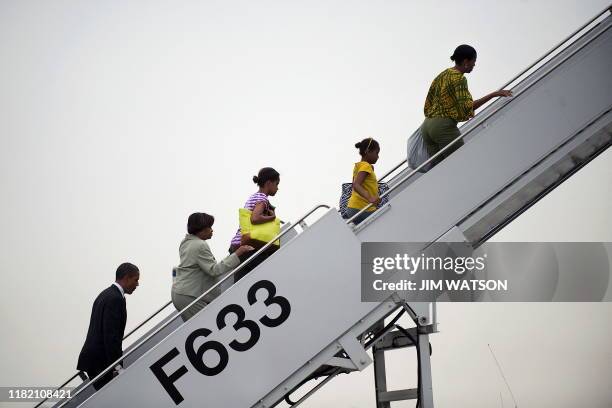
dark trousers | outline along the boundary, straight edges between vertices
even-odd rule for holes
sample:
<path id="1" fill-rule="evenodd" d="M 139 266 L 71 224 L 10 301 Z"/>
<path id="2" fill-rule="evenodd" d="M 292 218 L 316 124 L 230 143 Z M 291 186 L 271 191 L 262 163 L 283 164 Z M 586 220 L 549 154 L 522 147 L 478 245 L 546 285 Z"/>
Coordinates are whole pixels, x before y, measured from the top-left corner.
<path id="1" fill-rule="evenodd" d="M 101 389 L 105 385 L 112 380 L 113 376 L 113 370 L 109 370 L 108 372 L 104 374 L 101 378 L 94 382 L 93 385 L 96 391 Z M 87 370 L 86 372 L 90 380 L 92 380 L 103 371 L 107 367 L 98 368 Z"/>
<path id="2" fill-rule="evenodd" d="M 250 260 L 246 266 L 240 268 L 240 270 L 234 274 L 234 282 L 236 282 L 246 275 L 264 261 L 275 252 L 280 248 L 276 245 L 272 245 L 263 252 L 257 256 L 257 258 Z M 251 258 L 253 254 L 263 247 L 267 243 L 259 241 L 250 240 L 244 244 L 253 246 L 255 250 L 249 253 L 244 254 L 239 257 L 242 265 L 247 259 Z M 232 245 L 229 249 L 229 253 L 231 254 L 237 250 L 239 246 L 237 245 Z"/>

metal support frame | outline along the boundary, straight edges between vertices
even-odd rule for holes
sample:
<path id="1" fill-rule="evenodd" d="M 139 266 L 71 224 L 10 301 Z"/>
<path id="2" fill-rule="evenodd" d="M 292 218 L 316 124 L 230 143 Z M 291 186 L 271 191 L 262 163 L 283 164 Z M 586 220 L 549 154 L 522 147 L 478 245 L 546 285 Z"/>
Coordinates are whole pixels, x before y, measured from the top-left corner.
<path id="1" fill-rule="evenodd" d="M 433 392 L 430 357 L 429 334 L 435 332 L 435 327 L 431 325 L 411 328 L 405 330 L 411 335 L 413 339 L 418 339 L 416 344 L 400 330 L 395 330 L 390 332 L 374 344 L 373 348 L 375 391 L 376 408 L 391 408 L 391 401 L 397 401 L 419 399 L 420 401 L 419 408 L 433 408 Z M 399 349 L 408 347 L 416 347 L 417 356 L 419 362 L 418 366 L 421 388 L 414 388 L 390 391 L 387 388 L 387 382 L 385 358 L 385 352 Z M 378 328 L 382 329 L 382 321 Z"/>
<path id="2" fill-rule="evenodd" d="M 324 379 L 319 382 L 291 406 L 296 408 L 339 374 L 361 371 L 373 362 L 374 364 L 377 401 L 377 407 L 390 408 L 390 402 L 418 398 L 417 389 L 393 391 L 388 391 L 386 387 L 386 379 L 384 363 L 384 352 L 415 345 L 400 330 L 391 330 L 387 327 L 388 332 L 373 343 L 369 344 L 358 340 L 359 336 L 367 332 L 380 332 L 385 329 L 384 320 L 403 307 L 412 319 L 419 321 L 420 317 L 397 296 L 393 296 L 389 302 L 383 302 L 348 331 L 302 367 L 292 376 L 256 404 L 252 408 L 270 408 L 276 406 L 288 392 L 294 391 L 305 383 L 296 381 L 309 375 L 299 375 L 299 371 L 312 374 L 322 365 L 336 367 L 336 369 L 327 374 L 321 375 Z M 435 323 L 411 328 L 405 330 L 416 340 L 417 334 L 424 335 L 423 343 L 426 356 L 426 365 L 421 364 L 422 370 L 421 376 L 429 376 L 429 381 L 421 383 L 427 385 L 423 389 L 430 394 L 421 396 L 421 401 L 433 400 L 431 381 L 431 367 L 429 363 L 429 346 L 428 335 L 437 332 Z M 371 346 L 374 359 L 370 358 L 366 352 Z M 421 408 L 433 408 L 433 402 L 429 405 L 421 404 Z M 342 350 L 348 358 L 337 357 Z M 378 405 L 379 396 L 383 405 Z"/>
<path id="3" fill-rule="evenodd" d="M 350 332 L 349 334 L 344 336 L 337 341 L 338 344 L 344 351 L 347 354 L 348 358 L 338 357 L 335 356 L 329 359 L 325 365 L 342 368 L 348 371 L 361 371 L 371 364 L 372 360 L 366 351 L 362 343 L 357 340 Z"/>
<path id="4" fill-rule="evenodd" d="M 381 344 L 387 337 L 386 335 L 373 346 L 372 350 L 374 365 L 375 396 L 376 400 L 376 408 L 391 408 L 389 401 L 380 401 L 379 396 L 387 392 L 386 371 L 386 366 L 384 353 L 384 349 Z M 382 321 L 376 329 L 381 331 L 384 325 Z"/>
<path id="5" fill-rule="evenodd" d="M 351 337 L 355 339 L 370 328 L 377 322 L 383 320 L 398 309 L 398 305 L 393 302 L 382 302 L 340 337 L 330 344 L 305 364 L 299 368 L 292 375 L 270 392 L 253 406 L 253 408 L 269 408 L 275 406 L 278 402 L 282 401 L 286 394 L 300 387 L 303 383 L 303 379 L 307 378 L 313 374 L 318 368 L 324 365 L 334 365 L 339 368 L 330 376 L 329 380 L 333 377 L 342 372 L 346 372 L 348 368 L 341 368 L 341 364 L 353 366 L 349 351 L 344 350 L 349 355 L 349 359 L 332 359 L 345 348 L 340 342 Z M 308 393 L 297 402 L 301 403 L 307 399 L 313 393 Z M 329 381 L 323 381 L 314 388 L 319 389 Z M 347 371 L 352 371 L 350 366 Z M 347 347 L 352 348 L 349 344 Z M 355 340 L 361 347 L 363 347 Z"/>
<path id="6" fill-rule="evenodd" d="M 433 408 L 433 388 L 430 355 L 429 334 L 419 334 L 418 337 L 417 353 L 419 354 L 419 374 L 421 382 L 421 387 L 419 391 L 420 403 L 420 408 Z"/>
<path id="7" fill-rule="evenodd" d="M 372 360 L 369 356 L 361 343 L 352 335 L 347 335 L 349 336 L 345 336 L 338 341 L 348 356 L 351 361 L 357 369 L 361 371 L 371 364 Z"/>

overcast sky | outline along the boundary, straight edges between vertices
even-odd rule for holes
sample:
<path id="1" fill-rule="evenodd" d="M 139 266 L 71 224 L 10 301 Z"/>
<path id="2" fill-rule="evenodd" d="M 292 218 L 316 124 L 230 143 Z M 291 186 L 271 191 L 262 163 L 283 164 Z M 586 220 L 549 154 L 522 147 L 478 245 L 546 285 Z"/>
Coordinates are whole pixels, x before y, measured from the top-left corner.
<path id="1" fill-rule="evenodd" d="M 178 261 L 178 248 L 190 212 L 204 211 L 216 216 L 211 247 L 218 259 L 224 256 L 237 226 L 237 209 L 255 189 L 250 178 L 263 166 L 274 166 L 281 174 L 280 190 L 273 202 L 281 219 L 294 220 L 317 203 L 337 205 L 341 182 L 350 181 L 353 163 L 358 159 L 354 143 L 370 135 L 382 144 L 377 170 L 382 173 L 404 158 L 406 138 L 421 124 L 424 99 L 431 80 L 450 64 L 449 56 L 459 43 L 469 43 L 479 51 L 476 69 L 468 77 L 470 90 L 476 98 L 496 89 L 607 5 L 609 0 L 511 1 L 181 1 L 0 1 L 0 155 L 2 198 L 0 205 L 0 269 L 4 282 L 0 305 L 3 327 L 0 343 L 0 386 L 56 385 L 73 374 L 95 296 L 112 282 L 117 265 L 128 260 L 141 268 L 141 285 L 128 300 L 128 329 L 170 299 L 171 269 Z M 512 404 L 486 345 L 492 343 L 521 407 L 611 406 L 612 304 L 594 304 L 444 304 L 439 306 L 440 333 L 432 336 L 434 393 L 437 406 L 491 407 Z M 612 151 L 606 152 L 495 237 L 506 241 L 612 241 Z M 341 377 L 324 388 L 304 407 L 372 407 L 374 394 L 371 368 L 364 373 Z M 416 362 L 411 351 L 401 351 L 389 363 L 391 387 L 415 387 Z"/>

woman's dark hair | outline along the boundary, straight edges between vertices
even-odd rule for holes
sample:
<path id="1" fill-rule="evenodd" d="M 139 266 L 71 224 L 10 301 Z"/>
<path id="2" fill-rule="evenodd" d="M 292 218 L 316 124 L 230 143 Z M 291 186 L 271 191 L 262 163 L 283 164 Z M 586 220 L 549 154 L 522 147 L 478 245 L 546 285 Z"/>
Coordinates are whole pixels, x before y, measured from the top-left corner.
<path id="1" fill-rule="evenodd" d="M 475 49 L 469 45 L 464 44 L 458 46 L 455 50 L 453 55 L 449 58 L 457 64 L 461 64 L 464 60 L 473 60 L 477 58 L 477 54 Z"/>
<path id="2" fill-rule="evenodd" d="M 187 225 L 187 229 L 188 233 L 193 235 L 197 234 L 206 228 L 212 227 L 214 220 L 214 216 L 204 213 L 194 213 L 189 216 Z"/>
<path id="3" fill-rule="evenodd" d="M 253 182 L 257 184 L 259 187 L 263 187 L 268 180 L 274 182 L 280 180 L 280 174 L 274 169 L 270 167 L 266 167 L 259 170 L 258 176 L 253 176 Z"/>
<path id="4" fill-rule="evenodd" d="M 367 138 L 355 144 L 355 147 L 360 150 L 359 151 L 360 155 L 365 155 L 367 151 L 378 150 L 380 149 L 380 146 L 378 142 L 372 138 Z"/>

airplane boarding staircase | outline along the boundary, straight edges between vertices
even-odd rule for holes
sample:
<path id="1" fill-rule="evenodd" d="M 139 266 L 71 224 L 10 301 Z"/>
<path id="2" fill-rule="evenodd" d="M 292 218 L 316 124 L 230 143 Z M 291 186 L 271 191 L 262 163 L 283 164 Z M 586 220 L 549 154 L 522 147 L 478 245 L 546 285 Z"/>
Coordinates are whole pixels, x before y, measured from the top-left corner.
<path id="1" fill-rule="evenodd" d="M 57 403 L 57 407 L 194 407 L 271 408 L 285 400 L 291 402 L 291 393 L 313 377 L 325 378 L 293 405 L 297 406 L 337 374 L 362 370 L 373 362 L 367 350 L 373 350 L 377 408 L 390 407 L 391 400 L 418 399 L 421 408 L 433 407 L 433 398 L 428 334 L 436 332 L 435 303 L 405 303 L 397 294 L 382 302 L 361 302 L 361 242 L 462 242 L 474 249 L 610 146 L 612 142 L 612 18 L 606 9 L 503 87 L 511 84 L 515 97 L 496 100 L 461 128 L 465 145 L 427 173 L 398 166 L 385 176 L 390 187 L 389 202 L 356 227 L 342 219 L 336 210 L 320 204 L 283 232 L 281 248 L 185 324 L 174 312 L 124 352 L 125 371 L 96 393 L 88 381 L 81 385 L 70 400 Z M 398 347 L 417 347 L 419 382 L 417 389 L 387 391 L 383 354 Z M 406 330 L 396 325 L 398 316 L 405 312 L 412 317 L 417 326 Z M 326 213 L 308 227 L 301 221 L 323 207 Z"/>

